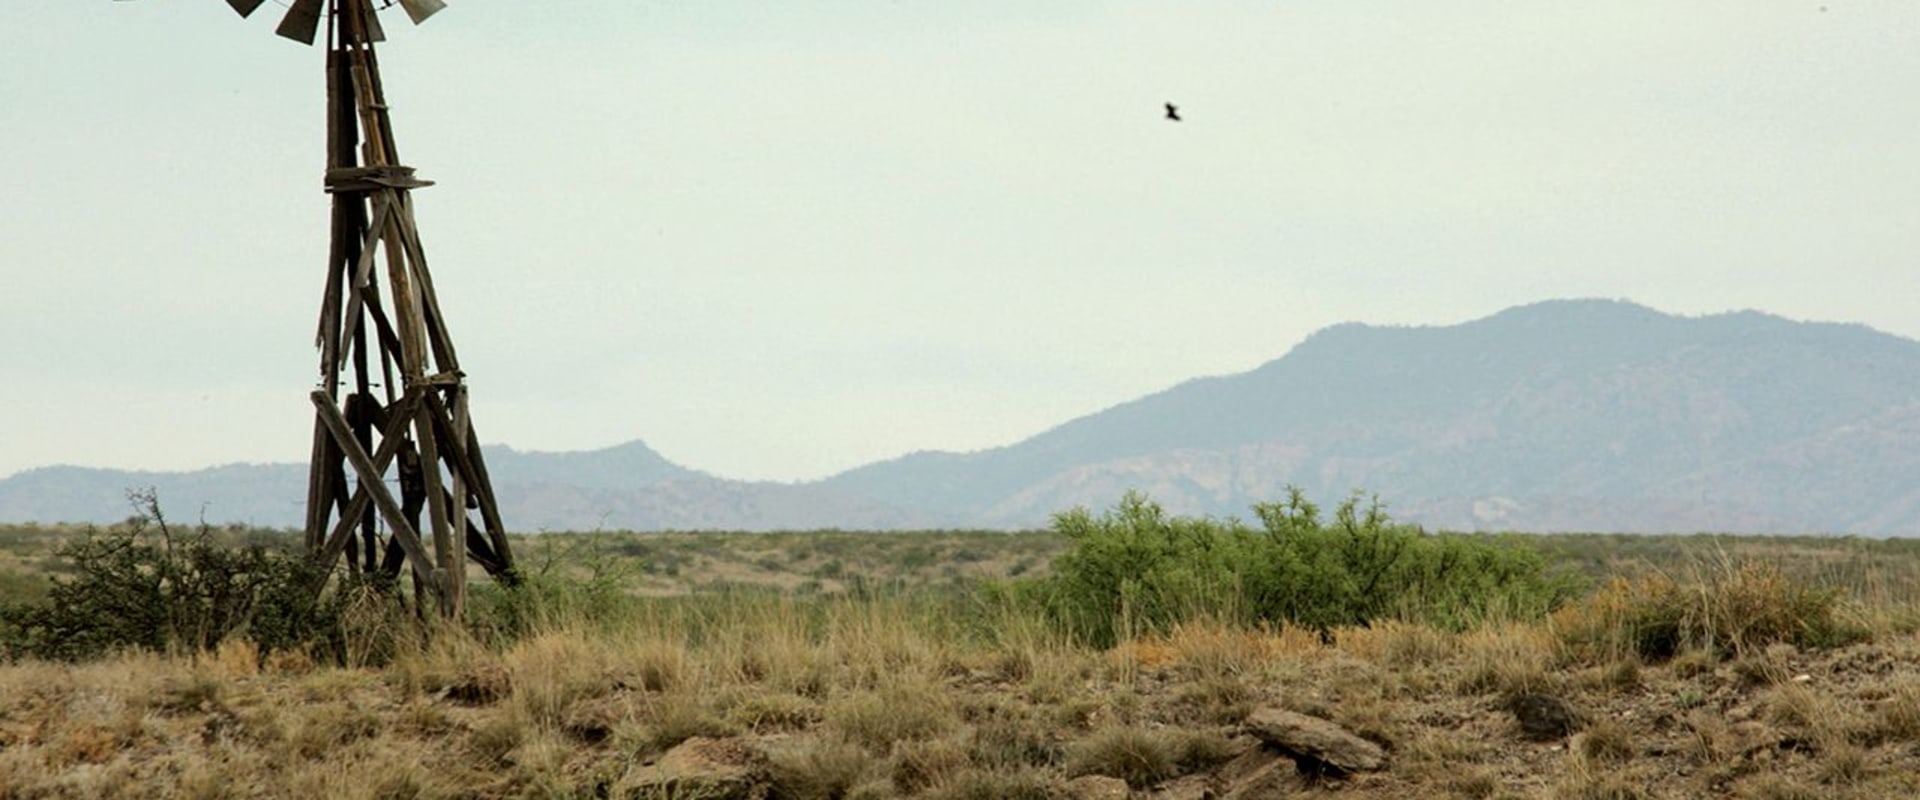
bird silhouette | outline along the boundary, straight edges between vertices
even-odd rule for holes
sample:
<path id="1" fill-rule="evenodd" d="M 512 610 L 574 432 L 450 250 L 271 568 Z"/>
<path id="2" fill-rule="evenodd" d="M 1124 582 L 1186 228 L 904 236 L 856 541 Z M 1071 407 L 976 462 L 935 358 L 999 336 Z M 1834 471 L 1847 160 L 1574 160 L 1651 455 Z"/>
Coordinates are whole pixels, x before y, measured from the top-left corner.
<path id="1" fill-rule="evenodd" d="M 1166 119 L 1177 122 L 1182 120 L 1178 113 L 1177 106 L 1170 102 L 1164 104 L 1166 111 Z"/>

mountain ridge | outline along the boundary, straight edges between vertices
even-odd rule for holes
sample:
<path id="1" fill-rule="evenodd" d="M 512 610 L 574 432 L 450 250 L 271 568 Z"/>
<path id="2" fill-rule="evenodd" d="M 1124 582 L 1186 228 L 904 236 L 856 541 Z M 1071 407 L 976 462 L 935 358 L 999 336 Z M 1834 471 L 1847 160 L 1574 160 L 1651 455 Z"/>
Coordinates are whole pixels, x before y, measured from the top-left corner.
<path id="1" fill-rule="evenodd" d="M 580 453 L 545 453 L 490 446 L 486 454 L 510 524 L 523 528 L 1035 527 L 1072 505 L 1105 507 L 1128 489 L 1142 489 L 1176 512 L 1235 515 L 1295 484 L 1328 501 L 1360 488 L 1384 496 L 1403 518 L 1442 528 L 1543 530 L 1716 530 L 1920 535 L 1919 480 L 1920 424 L 1920 343 L 1857 324 L 1795 321 L 1751 309 L 1688 318 L 1619 299 L 1543 300 L 1452 325 L 1390 326 L 1344 323 L 1317 330 L 1281 355 L 1243 373 L 1198 377 L 1066 422 L 1018 442 L 971 452 L 916 451 L 806 482 L 736 482 L 674 464 L 638 441 Z M 0 519 L 16 519 L 26 505 L 18 476 L 0 481 Z M 193 473 L 180 489 L 222 480 L 263 490 L 265 477 Z M 295 477 L 292 525 L 304 496 L 304 467 L 273 464 L 275 482 Z M 96 487 L 83 494 L 97 504 L 107 492 Z"/>

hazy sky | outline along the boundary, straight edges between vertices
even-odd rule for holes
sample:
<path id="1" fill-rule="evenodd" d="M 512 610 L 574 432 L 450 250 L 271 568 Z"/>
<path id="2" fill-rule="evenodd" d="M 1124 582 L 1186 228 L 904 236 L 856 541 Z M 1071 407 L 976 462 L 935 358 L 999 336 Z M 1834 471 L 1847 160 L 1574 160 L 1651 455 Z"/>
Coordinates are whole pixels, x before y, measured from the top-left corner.
<path id="1" fill-rule="evenodd" d="M 1314 329 L 1342 321 L 1442 325 L 1557 296 L 1618 296 L 1687 315 L 1753 307 L 1794 318 L 1848 321 L 1920 338 L 1920 2 L 1763 2 L 1084 2 L 455 0 L 421 29 L 389 11 L 381 57 L 402 159 L 440 185 L 414 193 L 420 229 L 470 384 L 482 439 L 530 450 L 591 449 L 641 437 L 674 461 L 730 477 L 805 479 L 914 450 L 994 447 L 1197 375 L 1241 372 L 1280 355 Z M 313 335 L 326 258 L 321 52 L 273 36 L 280 0 L 242 21 L 221 0 L 4 0 L 0 23 L 0 475 L 47 463 L 179 470 L 235 461 L 305 461 L 310 443 Z M 1180 103 L 1185 123 L 1162 120 L 1163 101 Z"/>

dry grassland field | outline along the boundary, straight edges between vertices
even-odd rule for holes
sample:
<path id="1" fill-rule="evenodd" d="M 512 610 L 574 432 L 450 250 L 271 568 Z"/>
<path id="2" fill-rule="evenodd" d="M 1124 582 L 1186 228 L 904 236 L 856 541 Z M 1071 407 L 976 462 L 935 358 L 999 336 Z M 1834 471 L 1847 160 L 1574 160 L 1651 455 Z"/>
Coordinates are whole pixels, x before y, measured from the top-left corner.
<path id="1" fill-rule="evenodd" d="M 1120 507 L 1042 532 L 547 534 L 513 541 L 526 581 L 505 591 L 477 572 L 464 626 L 423 625 L 372 588 L 336 587 L 320 628 L 268 636 L 269 610 L 189 645 L 199 620 L 174 615 L 160 647 L 111 646 L 60 655 L 49 636 L 92 636 L 88 621 L 22 611 L 82 602 L 48 587 L 94 580 L 70 555 L 87 530 L 31 526 L 0 529 L 0 589 L 8 603 L 0 668 L 0 800 L 32 798 L 1332 798 L 1903 798 L 1920 796 L 1920 548 L 1908 542 L 1813 538 L 1433 536 L 1363 516 L 1305 529 L 1280 516 L 1241 530 Z M 245 530 L 173 531 L 174 547 L 203 534 L 211 548 L 289 547 L 297 535 Z M 1260 573 L 1249 553 L 1281 561 L 1303 557 L 1301 573 Z M 139 532 L 93 531 L 93 541 L 153 541 L 152 525 Z M 1312 561 L 1331 547 L 1345 561 Z"/>

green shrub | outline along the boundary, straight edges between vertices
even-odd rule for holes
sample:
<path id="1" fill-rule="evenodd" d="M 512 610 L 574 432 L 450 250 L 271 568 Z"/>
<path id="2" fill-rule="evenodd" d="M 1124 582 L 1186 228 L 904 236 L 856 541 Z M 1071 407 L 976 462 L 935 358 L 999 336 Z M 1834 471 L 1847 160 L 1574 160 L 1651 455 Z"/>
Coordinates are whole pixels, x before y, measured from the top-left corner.
<path id="1" fill-rule="evenodd" d="M 167 523 L 151 490 L 129 495 L 143 512 L 107 532 L 90 529 L 82 539 L 60 546 L 55 554 L 72 565 L 69 574 L 52 579 L 42 600 L 0 606 L 0 646 L 16 654 L 48 659 L 81 660 L 126 647 L 156 651 L 210 649 L 229 636 L 244 635 L 264 652 L 323 644 L 337 633 L 337 607 L 318 593 L 325 574 L 299 557 L 256 541 L 239 547 L 221 546 L 204 523 L 192 534 L 177 535 Z"/>
<path id="2" fill-rule="evenodd" d="M 1115 509 L 1097 517 L 1082 508 L 1055 516 L 1054 529 L 1071 541 L 1071 549 L 1053 562 L 1053 575 L 1037 586 L 1041 599 L 1060 620 L 1095 643 L 1106 645 L 1126 636 L 1167 630 L 1176 622 L 1201 617 L 1249 623 L 1285 623 L 1318 628 L 1366 624 L 1382 618 L 1411 619 L 1455 629 L 1495 616 L 1531 618 L 1542 616 L 1576 594 L 1573 578 L 1551 572 L 1536 550 L 1489 536 L 1429 535 L 1417 527 L 1393 523 L 1377 500 L 1362 508 L 1358 494 L 1342 503 L 1329 524 L 1298 489 L 1290 489 L 1287 501 L 1254 506 L 1261 528 L 1251 528 L 1237 520 L 1172 517 L 1142 495 L 1130 492 Z"/>
<path id="3" fill-rule="evenodd" d="M 648 565 L 623 556 L 624 547 L 610 550 L 600 537 L 546 537 L 536 564 L 519 566 L 517 580 L 510 584 L 492 582 L 470 585 L 466 613 L 466 626 L 484 640 L 501 642 L 516 640 L 541 630 L 581 623 L 607 628 L 619 627 L 634 611 L 636 604 L 628 589 Z"/>

